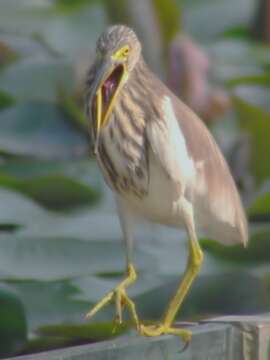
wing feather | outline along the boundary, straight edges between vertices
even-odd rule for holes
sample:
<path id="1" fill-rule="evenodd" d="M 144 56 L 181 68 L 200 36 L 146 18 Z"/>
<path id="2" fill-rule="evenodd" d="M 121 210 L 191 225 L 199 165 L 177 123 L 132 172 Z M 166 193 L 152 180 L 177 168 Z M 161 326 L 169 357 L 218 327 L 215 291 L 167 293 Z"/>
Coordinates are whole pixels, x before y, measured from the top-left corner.
<path id="1" fill-rule="evenodd" d="M 195 171 L 194 164 L 188 152 L 185 138 L 180 129 L 176 116 L 175 116 L 171 101 L 169 97 L 165 97 L 163 101 L 163 110 L 164 118 L 148 123 L 147 128 L 147 138 L 154 154 L 170 179 L 179 184 L 184 191 L 187 181 L 192 181 L 195 175 Z"/>
<path id="2" fill-rule="evenodd" d="M 200 206 L 194 203 L 195 215 L 199 218 L 203 218 L 201 227 L 205 235 L 225 244 L 240 243 L 246 244 L 248 239 L 247 221 L 237 189 L 227 164 L 213 137 L 204 124 L 196 115 L 160 82 L 163 87 L 162 115 L 155 121 L 151 121 L 147 126 L 147 137 L 152 150 L 162 167 L 171 179 L 180 183 L 182 189 L 193 180 L 195 184 L 192 196 Z"/>
<path id="3" fill-rule="evenodd" d="M 247 221 L 239 195 L 235 184 L 226 161 L 215 141 L 213 137 L 204 124 L 192 111 L 177 98 L 173 96 L 174 109 L 181 129 L 185 136 L 189 151 L 195 163 L 201 165 L 198 171 L 199 180 L 205 184 L 204 193 L 198 195 L 205 199 L 204 204 L 205 212 L 212 218 L 205 220 L 205 234 L 226 244 L 239 243 L 246 245 L 248 238 Z"/>

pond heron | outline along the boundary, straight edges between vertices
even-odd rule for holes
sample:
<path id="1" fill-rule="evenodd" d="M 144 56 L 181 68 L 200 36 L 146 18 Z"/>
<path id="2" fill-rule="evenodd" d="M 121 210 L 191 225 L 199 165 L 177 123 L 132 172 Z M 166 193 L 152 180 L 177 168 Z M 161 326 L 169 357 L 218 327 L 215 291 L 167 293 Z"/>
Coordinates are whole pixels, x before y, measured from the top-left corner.
<path id="1" fill-rule="evenodd" d="M 127 272 L 125 279 L 113 290 L 106 295 L 86 316 L 91 317 L 107 304 L 115 301 L 117 321 L 122 323 L 122 309 L 126 306 L 140 334 L 148 336 L 157 336 L 163 334 L 178 334 L 188 341 L 192 333 L 186 329 L 174 327 L 173 322 L 180 307 L 201 267 L 203 254 L 198 241 L 197 232 L 201 232 L 205 236 L 227 245 L 240 243 L 246 245 L 248 237 L 246 219 L 236 187 L 225 160 L 214 139 L 201 120 L 154 75 L 144 61 L 141 50 L 141 44 L 133 30 L 123 25 L 113 25 L 103 32 L 97 41 L 95 61 L 88 71 L 86 83 L 86 109 L 95 154 L 105 180 L 115 195 L 118 212 L 126 248 Z M 161 321 L 156 324 L 144 324 L 138 317 L 135 305 L 126 292 L 127 287 L 135 281 L 137 276 L 132 259 L 133 227 L 134 220 L 142 218 L 154 223 L 186 229 L 188 235 L 189 255 L 185 272 L 176 293 L 169 304 Z"/>

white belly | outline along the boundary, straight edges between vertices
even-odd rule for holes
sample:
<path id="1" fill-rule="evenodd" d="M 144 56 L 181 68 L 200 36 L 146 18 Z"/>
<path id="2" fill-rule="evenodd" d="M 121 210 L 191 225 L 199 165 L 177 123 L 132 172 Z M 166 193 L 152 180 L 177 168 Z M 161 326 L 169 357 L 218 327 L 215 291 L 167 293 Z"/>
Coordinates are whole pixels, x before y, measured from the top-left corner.
<path id="1" fill-rule="evenodd" d="M 148 193 L 143 198 L 139 198 L 131 194 L 125 196 L 121 195 L 122 200 L 125 202 L 126 206 L 130 208 L 137 216 L 149 221 L 152 222 L 175 227 L 183 227 L 183 222 L 181 213 L 177 204 L 179 199 L 179 195 L 176 190 L 175 185 L 158 163 L 154 159 L 152 152 L 150 152 L 149 160 L 150 168 Z"/>

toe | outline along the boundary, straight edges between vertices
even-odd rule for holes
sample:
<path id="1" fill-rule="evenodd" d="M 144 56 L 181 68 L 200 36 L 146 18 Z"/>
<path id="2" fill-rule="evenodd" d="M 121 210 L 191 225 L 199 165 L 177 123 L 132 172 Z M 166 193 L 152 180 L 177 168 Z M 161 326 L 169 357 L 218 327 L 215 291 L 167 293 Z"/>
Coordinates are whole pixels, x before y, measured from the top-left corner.
<path id="1" fill-rule="evenodd" d="M 88 319 L 92 317 L 102 308 L 112 301 L 114 295 L 113 292 L 110 292 L 102 299 L 87 313 L 85 317 Z"/>
<path id="2" fill-rule="evenodd" d="M 153 337 L 154 336 L 159 336 L 163 334 L 170 334 L 179 336 L 188 344 L 191 340 L 192 334 L 190 330 L 179 328 L 174 328 L 168 327 L 162 324 L 158 325 L 146 326 L 141 324 L 139 330 L 139 332 L 141 335 Z"/>
<path id="3" fill-rule="evenodd" d="M 161 326 L 152 325 L 150 326 L 146 326 L 142 324 L 141 326 L 140 324 L 140 334 L 146 336 L 151 336 L 149 337 L 157 336 L 161 335 L 163 332 L 163 327 Z"/>

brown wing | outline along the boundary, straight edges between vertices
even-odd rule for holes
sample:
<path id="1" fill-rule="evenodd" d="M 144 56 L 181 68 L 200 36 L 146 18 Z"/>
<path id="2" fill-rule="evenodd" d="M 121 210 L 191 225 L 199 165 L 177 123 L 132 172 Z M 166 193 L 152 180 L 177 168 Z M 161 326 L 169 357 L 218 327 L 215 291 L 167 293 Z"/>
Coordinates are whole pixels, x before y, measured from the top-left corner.
<path id="1" fill-rule="evenodd" d="M 228 245 L 238 243 L 246 244 L 248 240 L 248 233 L 246 217 L 243 208 L 237 189 L 227 164 L 213 137 L 199 117 L 179 99 L 151 72 L 149 83 L 151 83 L 151 88 L 156 90 L 150 95 L 154 99 L 152 102 L 156 107 L 160 120 L 162 116 L 161 106 L 156 105 L 161 104 L 164 97 L 169 97 L 173 107 L 174 114 L 184 138 L 189 155 L 196 165 L 196 183 L 192 188 L 192 197 L 195 202 L 194 208 L 196 227 L 203 232 L 205 236 L 216 240 Z M 173 162 L 166 162 L 167 157 L 163 154 L 160 158 L 163 163 L 164 170 L 168 172 Z M 172 179 L 175 171 L 171 171 Z M 160 149 L 156 151 L 162 152 L 164 150 Z"/>
<path id="2" fill-rule="evenodd" d="M 205 235 L 210 237 L 225 244 L 240 243 L 246 244 L 248 240 L 248 234 L 246 217 L 243 208 L 237 189 L 227 164 L 213 137 L 204 124 L 194 113 L 175 96 L 171 94 L 175 113 L 179 123 L 180 128 L 184 135 L 189 152 L 196 164 L 202 165 L 197 169 L 201 182 L 205 184 L 204 189 L 199 188 L 197 194 L 200 205 L 200 212 L 205 211 L 205 216 L 199 213 L 198 217 L 202 218 L 202 229 L 205 233 Z"/>

